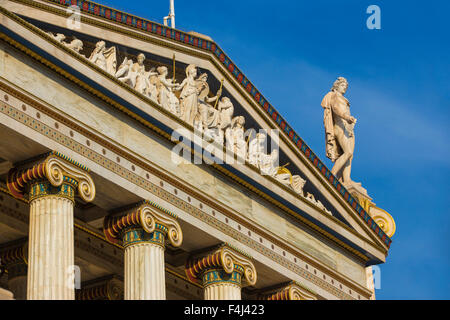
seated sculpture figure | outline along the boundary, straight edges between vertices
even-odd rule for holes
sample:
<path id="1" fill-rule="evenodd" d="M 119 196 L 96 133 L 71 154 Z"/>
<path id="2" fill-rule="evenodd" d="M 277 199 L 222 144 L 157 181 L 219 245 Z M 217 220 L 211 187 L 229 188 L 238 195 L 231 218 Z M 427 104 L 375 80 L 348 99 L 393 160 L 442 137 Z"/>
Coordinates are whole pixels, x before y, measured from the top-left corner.
<path id="1" fill-rule="evenodd" d="M 238 116 L 232 119 L 230 128 L 226 131 L 225 136 L 226 134 L 227 147 L 232 153 L 233 155 L 237 155 L 241 160 L 245 161 L 247 153 L 247 144 L 245 140 L 245 135 L 244 131 L 245 119 L 243 116 Z"/>
<path id="2" fill-rule="evenodd" d="M 222 92 L 220 91 L 213 97 L 209 97 L 210 90 L 209 85 L 207 81 L 208 75 L 204 72 L 197 80 L 197 85 L 199 94 L 198 99 L 198 112 L 196 116 L 197 128 L 202 131 L 205 131 L 209 128 L 215 128 L 219 125 L 220 117 L 219 113 L 209 104 L 218 100 Z"/>
<path id="3" fill-rule="evenodd" d="M 260 158 L 261 154 L 264 154 L 265 148 L 264 141 L 265 143 L 266 138 L 265 134 L 261 133 L 257 133 L 255 138 L 251 140 L 249 146 L 249 150 L 247 159 L 249 163 L 257 167 L 259 167 Z"/>
<path id="4" fill-rule="evenodd" d="M 106 43 L 103 41 L 99 41 L 96 45 L 96 47 L 90 56 L 89 60 L 95 64 L 103 70 L 111 74 L 111 75 L 115 75 L 116 71 L 117 60 L 116 53 L 116 47 L 112 47 L 108 49 L 106 47 Z"/>

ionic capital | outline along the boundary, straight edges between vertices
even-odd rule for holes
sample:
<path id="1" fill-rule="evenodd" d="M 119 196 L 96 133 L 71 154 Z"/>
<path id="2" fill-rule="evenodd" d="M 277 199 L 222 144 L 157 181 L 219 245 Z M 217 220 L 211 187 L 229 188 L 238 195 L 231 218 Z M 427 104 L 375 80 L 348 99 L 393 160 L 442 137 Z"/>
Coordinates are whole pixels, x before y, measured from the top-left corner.
<path id="1" fill-rule="evenodd" d="M 124 288 L 123 281 L 119 280 L 116 276 L 110 276 L 105 278 L 92 281 L 83 284 L 84 289 L 77 290 L 76 295 L 76 300 L 124 300 Z"/>
<path id="2" fill-rule="evenodd" d="M 28 256 L 28 243 L 27 239 L 20 239 L 22 240 L 12 242 L 1 246 L 0 249 L 0 264 L 5 267 L 8 272 L 8 278 L 12 279 L 18 276 L 23 276 L 27 274 Z"/>
<path id="3" fill-rule="evenodd" d="M 58 152 L 51 152 L 42 159 L 32 162 L 20 169 L 14 168 L 9 171 L 7 182 L 8 189 L 15 198 L 22 199 L 26 191 L 27 185 L 30 187 L 30 200 L 45 196 L 52 193 L 74 199 L 74 190 L 77 189 L 80 196 L 85 202 L 91 202 L 95 197 L 96 192 L 94 183 L 89 174 L 89 169 Z M 51 190 L 51 187 L 57 188 L 57 190 Z"/>
<path id="4" fill-rule="evenodd" d="M 136 207 L 118 216 L 110 216 L 105 218 L 104 223 L 104 234 L 108 241 L 112 243 L 118 243 L 121 239 L 125 247 L 132 244 L 140 242 L 150 242 L 164 246 L 164 241 L 166 237 L 174 247 L 179 247 L 183 239 L 183 234 L 176 215 L 164 209 L 149 201 L 145 201 Z"/>
<path id="5" fill-rule="evenodd" d="M 208 277 L 215 276 L 222 278 L 220 272 L 216 274 L 210 274 L 210 270 L 222 270 L 227 274 L 232 275 L 230 281 L 235 282 L 240 282 L 242 277 L 245 279 L 248 285 L 255 285 L 257 280 L 257 274 L 256 269 L 251 260 L 253 258 L 228 244 L 224 244 L 199 258 L 191 259 L 186 266 L 186 276 L 193 282 L 199 282 L 200 278 L 207 274 L 207 278 L 203 278 L 204 285 L 214 281 Z"/>
<path id="6" fill-rule="evenodd" d="M 270 291 L 260 295 L 260 300 L 317 300 L 317 296 L 294 281 L 284 286 L 275 290 Z"/>

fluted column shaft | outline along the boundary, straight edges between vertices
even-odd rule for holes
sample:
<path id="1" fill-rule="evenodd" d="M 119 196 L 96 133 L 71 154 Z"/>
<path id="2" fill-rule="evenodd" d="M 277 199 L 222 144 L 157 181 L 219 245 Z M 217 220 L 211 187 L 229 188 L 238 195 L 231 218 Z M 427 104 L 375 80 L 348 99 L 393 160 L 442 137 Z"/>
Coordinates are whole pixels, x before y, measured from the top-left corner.
<path id="1" fill-rule="evenodd" d="M 164 248 L 159 245 L 148 243 L 141 243 L 129 246 L 125 250 L 125 300 L 166 300 L 165 281 Z"/>
<path id="2" fill-rule="evenodd" d="M 214 270 L 207 270 L 203 275 L 204 297 L 205 300 L 241 300 L 241 279 L 242 275 L 238 272 L 234 272 L 230 275 L 222 270 Z"/>
<path id="3" fill-rule="evenodd" d="M 65 184 L 61 187 L 53 189 L 48 182 L 43 181 L 33 185 L 31 195 L 36 198 L 30 202 L 29 256 L 27 300 L 75 300 L 74 258 L 73 217 L 74 204 L 73 200 L 74 188 L 69 184 Z"/>

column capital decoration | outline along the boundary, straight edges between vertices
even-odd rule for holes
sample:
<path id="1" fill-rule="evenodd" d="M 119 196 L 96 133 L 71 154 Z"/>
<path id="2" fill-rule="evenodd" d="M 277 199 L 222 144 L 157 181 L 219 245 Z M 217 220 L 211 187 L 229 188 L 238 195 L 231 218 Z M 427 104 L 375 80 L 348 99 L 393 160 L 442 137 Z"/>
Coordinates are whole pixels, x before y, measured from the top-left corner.
<path id="1" fill-rule="evenodd" d="M 110 276 L 105 278 L 92 281 L 83 284 L 83 289 L 76 291 L 76 300 L 124 300 L 124 289 L 123 282 L 118 277 L 114 276 Z"/>
<path id="2" fill-rule="evenodd" d="M 0 249 L 0 259 L 1 265 L 5 267 L 8 271 L 8 275 L 9 279 L 11 279 L 22 275 L 26 275 L 27 271 L 28 259 L 28 243 L 27 239 L 22 239 L 17 241 L 11 242 L 1 246 Z"/>
<path id="3" fill-rule="evenodd" d="M 168 238 L 171 244 L 175 247 L 179 247 L 183 240 L 183 234 L 180 226 L 177 220 L 179 218 L 175 214 L 158 206 L 152 202 L 148 201 L 143 201 L 132 209 L 118 216 L 114 216 L 114 215 L 106 217 L 104 221 L 104 233 L 107 240 L 112 243 L 119 243 L 122 238 L 125 231 L 138 227 L 143 229 L 144 232 L 148 234 L 153 234 L 158 231 Z M 156 242 L 162 239 L 154 239 Z"/>
<path id="4" fill-rule="evenodd" d="M 6 266 L 17 263 L 23 263 L 28 264 L 27 257 L 28 259 L 28 241 L 25 239 L 21 239 L 23 240 L 16 241 L 0 246 L 0 259 L 2 265 Z"/>
<path id="5" fill-rule="evenodd" d="M 89 169 L 59 152 L 53 151 L 36 160 L 25 165 L 21 169 L 14 168 L 9 171 L 7 181 L 7 185 L 9 192 L 16 198 L 23 199 L 28 184 L 36 183 L 47 180 L 52 187 L 60 187 L 64 185 L 71 186 L 71 188 L 66 188 L 62 191 L 67 191 L 69 197 L 72 197 L 70 190 L 72 188 L 76 188 L 81 198 L 87 202 L 91 202 L 95 197 L 96 191 L 94 183 L 89 174 Z M 33 197 L 43 196 L 46 191 L 42 186 L 40 190 L 34 189 L 33 193 Z"/>
<path id="6" fill-rule="evenodd" d="M 236 272 L 243 275 L 248 285 L 255 285 L 257 280 L 257 274 L 256 269 L 251 260 L 251 256 L 232 246 L 226 243 L 208 253 L 203 257 L 189 260 L 186 266 L 186 275 L 191 282 L 197 283 L 204 273 L 212 269 L 223 269 L 228 274 L 232 274 Z"/>
<path id="7" fill-rule="evenodd" d="M 268 292 L 260 295 L 260 300 L 317 300 L 316 295 L 299 284 L 293 281 L 286 285 L 274 291 L 274 290 Z"/>

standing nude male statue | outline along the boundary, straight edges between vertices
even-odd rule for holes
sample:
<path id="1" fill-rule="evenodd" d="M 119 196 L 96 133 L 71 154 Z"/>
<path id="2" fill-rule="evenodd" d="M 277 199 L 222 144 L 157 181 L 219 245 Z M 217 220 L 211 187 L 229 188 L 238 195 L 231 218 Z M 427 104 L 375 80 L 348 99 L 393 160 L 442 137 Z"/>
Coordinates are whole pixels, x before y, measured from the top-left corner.
<path id="1" fill-rule="evenodd" d="M 362 187 L 360 183 L 356 183 L 351 180 L 351 169 L 355 145 L 355 141 L 354 128 L 357 121 L 350 113 L 350 103 L 344 96 L 348 88 L 348 83 L 345 78 L 339 77 L 335 82 L 330 92 L 324 98 L 321 105 L 324 109 L 324 121 L 326 136 L 326 151 L 327 157 L 335 163 L 332 172 L 341 182 L 347 188 L 353 188 L 363 194 L 367 194 L 367 191 Z"/>

